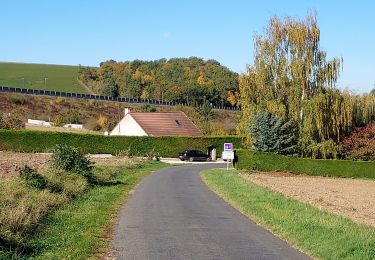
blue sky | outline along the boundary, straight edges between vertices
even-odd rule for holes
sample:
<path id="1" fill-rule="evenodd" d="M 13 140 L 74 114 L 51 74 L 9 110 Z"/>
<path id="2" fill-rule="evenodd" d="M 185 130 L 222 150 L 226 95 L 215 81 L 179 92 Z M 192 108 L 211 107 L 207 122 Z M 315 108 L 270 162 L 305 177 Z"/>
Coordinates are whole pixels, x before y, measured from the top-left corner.
<path id="1" fill-rule="evenodd" d="M 329 57 L 342 56 L 344 60 L 344 66 L 339 83 L 340 88 L 346 87 L 359 93 L 370 91 L 375 85 L 375 1 L 297 0 L 293 1 L 207 0 L 169 0 L 162 1 L 128 0 L 62 0 L 58 1 L 46 0 L 2 0 L 0 4 L 0 24 L 1 28 L 0 61 L 44 63 L 98 66 L 101 61 L 112 59 L 119 61 L 138 59 L 150 60 L 164 58 L 197 56 L 206 59 L 216 59 L 222 64 L 239 73 L 246 71 L 246 65 L 253 63 L 253 36 L 255 32 L 262 32 L 270 17 L 274 15 L 303 18 L 311 11 L 317 11 L 319 25 L 321 29 L 321 47 L 327 51 Z"/>

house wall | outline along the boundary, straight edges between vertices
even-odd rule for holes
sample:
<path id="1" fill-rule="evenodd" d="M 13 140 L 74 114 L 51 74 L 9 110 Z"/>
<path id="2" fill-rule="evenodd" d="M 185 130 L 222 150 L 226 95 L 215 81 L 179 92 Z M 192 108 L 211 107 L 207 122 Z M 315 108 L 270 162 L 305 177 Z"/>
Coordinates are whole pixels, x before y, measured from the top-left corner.
<path id="1" fill-rule="evenodd" d="M 132 118 L 130 114 L 127 114 L 119 123 L 110 133 L 109 135 L 116 135 L 135 136 L 147 136 L 146 132 L 142 129 L 136 121 Z"/>

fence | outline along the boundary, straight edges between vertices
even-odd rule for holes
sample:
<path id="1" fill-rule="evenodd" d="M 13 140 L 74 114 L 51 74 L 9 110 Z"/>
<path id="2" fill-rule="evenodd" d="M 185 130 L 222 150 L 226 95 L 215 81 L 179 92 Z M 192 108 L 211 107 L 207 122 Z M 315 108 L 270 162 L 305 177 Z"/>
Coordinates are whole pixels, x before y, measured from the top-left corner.
<path id="1" fill-rule="evenodd" d="M 0 86 L 0 92 L 5 92 L 25 94 L 42 95 L 61 97 L 74 98 L 88 99 L 108 101 L 128 103 L 145 103 L 164 106 L 175 106 L 179 105 L 184 106 L 189 106 L 189 104 L 185 103 L 171 102 L 167 101 L 163 101 L 152 99 L 129 98 L 123 97 L 115 97 L 98 95 L 75 93 L 63 92 L 59 91 L 43 90 L 32 89 L 20 88 L 14 88 L 10 87 Z M 239 107 L 225 106 L 212 106 L 213 109 L 240 111 L 241 110 Z"/>

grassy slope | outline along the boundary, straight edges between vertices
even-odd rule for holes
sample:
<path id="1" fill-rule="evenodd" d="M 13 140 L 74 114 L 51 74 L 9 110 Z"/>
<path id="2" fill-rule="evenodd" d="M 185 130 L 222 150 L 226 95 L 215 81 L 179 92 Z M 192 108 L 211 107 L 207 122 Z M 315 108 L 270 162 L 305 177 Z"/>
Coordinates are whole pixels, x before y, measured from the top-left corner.
<path id="1" fill-rule="evenodd" d="M 45 227 L 44 232 L 30 242 L 35 248 L 39 248 L 33 256 L 36 259 L 87 259 L 92 257 L 100 251 L 105 251 L 108 246 L 108 225 L 113 224 L 116 214 L 124 202 L 129 196 L 131 190 L 147 175 L 152 171 L 166 166 L 161 163 L 148 163 L 141 166 L 134 167 L 129 169 L 123 166 L 119 168 L 120 173 L 116 180 L 123 184 L 100 186 L 95 187 L 85 194 L 72 202 L 72 204 L 54 212 L 48 216 L 44 223 Z M 0 259 L 19 258 L 29 258 L 30 256 L 7 254 L 0 252 Z"/>
<path id="2" fill-rule="evenodd" d="M 29 95 L 25 95 L 9 93 L 0 93 L 0 113 L 6 113 L 13 112 L 17 114 L 22 120 L 26 122 L 28 118 L 44 120 L 51 120 L 57 115 L 61 115 L 65 117 L 72 112 L 77 113 L 80 120 L 86 128 L 91 129 L 95 126 L 100 115 L 106 116 L 109 120 L 111 126 L 114 127 L 123 115 L 124 108 L 129 108 L 134 112 L 141 112 L 143 104 L 127 103 L 121 103 L 106 101 L 89 100 L 70 98 L 60 98 L 45 96 Z M 208 122 L 201 120 L 199 115 L 195 108 L 189 107 L 179 107 L 155 106 L 158 112 L 177 111 L 182 111 L 202 130 L 209 128 L 208 134 L 220 135 L 227 133 L 234 134 L 240 112 L 234 111 L 214 110 L 214 118 Z M 25 104 L 17 104 L 16 100 L 21 100 Z"/>
<path id="3" fill-rule="evenodd" d="M 217 193 L 235 207 L 258 223 L 268 228 L 274 233 L 304 251 L 315 257 L 322 259 L 375 259 L 375 229 L 364 225 L 359 225 L 348 219 L 329 213 L 320 210 L 311 206 L 286 197 L 280 194 L 252 183 L 247 182 L 237 175 L 235 170 L 228 171 L 222 170 L 209 170 L 202 173 L 203 180 Z"/>
<path id="4" fill-rule="evenodd" d="M 49 90 L 58 91 L 80 93 L 88 93 L 86 89 L 81 86 L 77 80 L 78 74 L 78 66 L 53 65 L 43 64 L 8 63 L 0 63 L 0 85 L 5 86 L 22 88 L 24 84 L 24 88 Z M 46 88 L 45 85 L 44 78 L 48 78 L 46 81 Z M 23 82 L 22 78 L 24 78 L 24 82 Z"/>

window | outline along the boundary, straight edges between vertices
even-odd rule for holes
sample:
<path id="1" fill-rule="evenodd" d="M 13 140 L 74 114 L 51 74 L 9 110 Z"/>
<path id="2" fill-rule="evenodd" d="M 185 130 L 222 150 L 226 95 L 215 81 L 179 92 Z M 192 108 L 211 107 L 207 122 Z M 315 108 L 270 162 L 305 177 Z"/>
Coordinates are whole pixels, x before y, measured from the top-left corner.
<path id="1" fill-rule="evenodd" d="M 175 120 L 177 126 L 181 126 L 182 124 L 179 120 Z"/>

